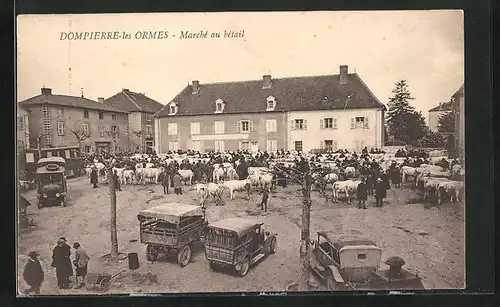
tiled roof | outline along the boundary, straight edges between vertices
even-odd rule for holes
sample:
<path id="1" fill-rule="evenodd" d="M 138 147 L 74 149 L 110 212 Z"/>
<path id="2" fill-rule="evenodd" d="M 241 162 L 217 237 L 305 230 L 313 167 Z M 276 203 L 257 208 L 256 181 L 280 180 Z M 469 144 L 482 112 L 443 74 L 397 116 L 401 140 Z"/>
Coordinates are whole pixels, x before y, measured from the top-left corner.
<path id="1" fill-rule="evenodd" d="M 130 112 L 138 112 L 155 113 L 162 109 L 164 105 L 140 93 L 133 92 L 127 89 L 125 89 L 110 97 L 104 100 L 105 103 L 111 105 L 116 108 Z"/>
<path id="2" fill-rule="evenodd" d="M 433 108 L 429 109 L 429 112 L 436 112 L 451 111 L 453 110 L 453 106 L 452 106 L 451 102 L 445 102 Z"/>
<path id="3" fill-rule="evenodd" d="M 19 102 L 19 106 L 24 107 L 35 105 L 40 105 L 45 104 L 67 106 L 85 109 L 89 109 L 106 111 L 120 113 L 129 113 L 119 109 L 117 109 L 112 106 L 101 103 L 82 97 L 63 95 L 55 95 L 51 94 L 49 95 L 38 95 L 30 98 L 23 101 Z"/>
<path id="4" fill-rule="evenodd" d="M 267 98 L 272 95 L 276 100 L 275 111 L 327 110 L 336 109 L 385 108 L 356 73 L 348 74 L 348 81 L 342 85 L 339 81 L 340 75 L 333 75 L 285 78 L 272 79 L 271 88 L 262 89 L 263 80 L 200 84 L 198 94 L 192 94 L 192 87 L 187 85 L 172 101 L 178 104 L 178 111 L 176 115 L 192 115 L 215 114 L 215 101 L 220 98 L 225 102 L 223 114 L 228 113 L 243 113 L 266 112 Z M 168 116 L 169 108 L 165 107 L 154 115 L 160 117 Z M 349 100 L 346 105 L 349 96 Z"/>

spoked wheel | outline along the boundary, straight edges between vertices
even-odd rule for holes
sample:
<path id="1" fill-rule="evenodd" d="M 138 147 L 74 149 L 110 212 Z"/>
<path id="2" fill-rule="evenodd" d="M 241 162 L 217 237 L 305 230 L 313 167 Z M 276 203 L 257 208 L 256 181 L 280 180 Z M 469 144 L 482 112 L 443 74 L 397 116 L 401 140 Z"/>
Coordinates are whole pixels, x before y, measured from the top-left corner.
<path id="1" fill-rule="evenodd" d="M 270 249 L 270 253 L 272 254 L 275 254 L 277 250 L 277 240 L 275 237 L 271 243 Z"/>
<path id="2" fill-rule="evenodd" d="M 249 257 L 245 258 L 241 264 L 241 266 L 239 270 L 238 269 L 238 274 L 241 278 L 242 277 L 246 276 L 249 270 L 249 266 L 250 262 L 249 261 Z"/>
<path id="3" fill-rule="evenodd" d="M 103 293 L 108 291 L 110 286 L 110 279 L 108 278 L 104 278 L 100 283 L 98 288 L 99 292 Z"/>
<path id="4" fill-rule="evenodd" d="M 157 249 L 153 246 L 148 244 L 146 250 L 146 259 L 149 261 L 155 261 L 157 259 L 158 253 Z"/>
<path id="5" fill-rule="evenodd" d="M 178 254 L 177 259 L 178 257 L 178 263 L 179 263 L 181 267 L 185 267 L 191 260 L 192 252 L 191 254 L 191 249 L 189 245 L 185 245 Z"/>

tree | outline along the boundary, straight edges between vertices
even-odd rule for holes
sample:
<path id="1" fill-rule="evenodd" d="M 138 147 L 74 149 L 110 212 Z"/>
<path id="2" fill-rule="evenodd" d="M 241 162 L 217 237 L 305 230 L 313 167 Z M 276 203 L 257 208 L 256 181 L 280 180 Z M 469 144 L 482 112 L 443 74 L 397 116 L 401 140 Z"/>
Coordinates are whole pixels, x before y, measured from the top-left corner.
<path id="1" fill-rule="evenodd" d="M 312 176 L 313 172 L 318 172 L 326 176 L 327 172 L 320 168 L 311 168 L 306 161 L 297 167 L 289 167 L 287 168 L 276 165 L 275 169 L 286 177 L 287 180 L 290 180 L 297 184 L 301 185 L 302 189 L 302 212 L 301 235 L 300 248 L 299 250 L 301 266 L 301 276 L 298 285 L 299 287 L 299 291 L 309 291 L 308 283 L 310 272 L 311 242 L 310 237 L 310 222 L 311 198 L 311 193 L 312 187 L 316 180 Z M 318 176 L 319 178 L 323 176 Z"/>
<path id="2" fill-rule="evenodd" d="M 139 138 L 140 146 L 139 144 L 140 151 L 141 153 L 145 152 L 143 150 L 143 140 L 144 132 L 142 131 L 132 131 L 132 135 L 133 134 Z"/>
<path id="3" fill-rule="evenodd" d="M 81 148 L 81 142 L 89 138 L 91 134 L 90 127 L 90 125 L 88 129 L 83 129 L 83 125 L 75 124 L 74 127 L 77 127 L 82 126 L 82 129 L 69 129 L 73 134 L 77 140 L 78 144 L 78 147 Z"/>
<path id="4" fill-rule="evenodd" d="M 387 118 L 388 133 L 393 137 L 395 141 L 399 141 L 406 144 L 415 143 L 417 140 L 426 135 L 427 127 L 425 120 L 421 112 L 417 112 L 409 102 L 415 98 L 411 96 L 406 80 L 401 80 L 395 84 L 395 87 L 392 91 L 393 96 L 389 98 Z"/>
<path id="5" fill-rule="evenodd" d="M 112 139 L 113 143 L 113 152 L 116 152 L 117 147 L 116 144 L 116 140 L 119 136 L 120 135 L 119 128 L 117 125 L 112 125 L 109 130 L 106 131 L 106 134 Z"/>
<path id="6" fill-rule="evenodd" d="M 443 147 L 445 140 L 442 134 L 440 133 L 433 132 L 429 130 L 426 134 L 426 135 L 420 138 L 417 142 L 420 148 L 421 147 L 434 148 Z"/>
<path id="7" fill-rule="evenodd" d="M 454 111 L 450 111 L 440 116 L 438 120 L 438 124 L 437 131 L 445 135 L 454 134 L 455 134 L 455 113 Z"/>

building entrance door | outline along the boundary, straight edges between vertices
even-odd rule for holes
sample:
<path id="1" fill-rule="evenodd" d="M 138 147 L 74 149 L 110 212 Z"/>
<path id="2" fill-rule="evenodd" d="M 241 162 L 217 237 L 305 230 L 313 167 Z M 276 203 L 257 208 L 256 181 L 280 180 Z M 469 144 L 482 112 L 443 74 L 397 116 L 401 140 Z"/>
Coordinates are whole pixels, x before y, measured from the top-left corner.
<path id="1" fill-rule="evenodd" d="M 96 151 L 97 155 L 101 155 L 104 151 L 106 153 L 110 153 L 110 142 L 96 142 Z"/>

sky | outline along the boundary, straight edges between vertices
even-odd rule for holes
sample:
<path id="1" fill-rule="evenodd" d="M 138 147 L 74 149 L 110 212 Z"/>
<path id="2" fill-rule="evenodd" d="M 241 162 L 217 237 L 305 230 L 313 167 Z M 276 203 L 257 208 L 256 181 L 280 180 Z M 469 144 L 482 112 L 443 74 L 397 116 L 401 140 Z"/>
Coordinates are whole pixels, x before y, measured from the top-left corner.
<path id="1" fill-rule="evenodd" d="M 340 65 L 348 65 L 350 72 L 356 72 L 381 102 L 386 104 L 397 81 L 406 79 L 414 98 L 411 104 L 428 118 L 428 109 L 448 100 L 464 81 L 464 66 L 463 13 L 459 11 L 383 11 L 331 12 L 285 12 L 177 13 L 68 15 L 26 15 L 18 17 L 17 32 L 17 102 L 40 94 L 40 88 L 44 86 L 52 89 L 53 94 L 74 95 L 81 96 L 81 87 L 85 97 L 95 100 L 99 97 L 107 98 L 125 88 L 142 93 L 164 104 L 168 103 L 188 84 L 195 79 L 202 83 L 261 79 L 262 75 L 271 74 L 272 78 L 338 74 Z M 100 40 L 61 40 L 61 33 L 77 32 L 116 31 L 130 33 L 132 39 Z M 139 31 L 168 31 L 169 37 L 165 39 L 135 39 L 135 33 Z M 244 30 L 244 38 L 210 38 L 210 32 L 236 31 Z M 199 32 L 208 31 L 209 37 L 196 39 L 180 38 L 181 31 Z"/>

